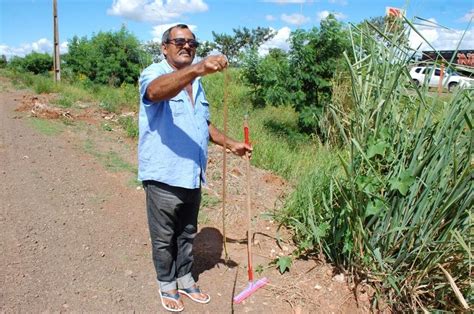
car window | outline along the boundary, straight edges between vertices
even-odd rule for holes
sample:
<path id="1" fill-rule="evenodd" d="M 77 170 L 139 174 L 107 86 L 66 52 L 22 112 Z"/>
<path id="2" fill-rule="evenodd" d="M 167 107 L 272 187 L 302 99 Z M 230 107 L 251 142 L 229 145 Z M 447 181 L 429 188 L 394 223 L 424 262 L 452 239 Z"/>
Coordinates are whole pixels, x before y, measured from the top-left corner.
<path id="1" fill-rule="evenodd" d="M 436 76 L 440 76 L 440 70 L 439 69 L 435 69 L 435 71 L 434 75 Z"/>
<path id="2" fill-rule="evenodd" d="M 421 69 L 422 68 L 416 68 L 415 72 L 418 73 L 420 73 Z"/>

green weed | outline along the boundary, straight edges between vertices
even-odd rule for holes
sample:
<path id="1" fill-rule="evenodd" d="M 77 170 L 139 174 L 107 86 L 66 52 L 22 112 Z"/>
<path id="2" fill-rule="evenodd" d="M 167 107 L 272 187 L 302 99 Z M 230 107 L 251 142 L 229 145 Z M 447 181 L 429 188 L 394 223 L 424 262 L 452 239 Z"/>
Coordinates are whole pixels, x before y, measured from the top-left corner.
<path id="1" fill-rule="evenodd" d="M 66 95 L 61 95 L 55 102 L 59 107 L 64 108 L 70 108 L 73 106 L 74 102 L 72 98 L 70 96 Z"/>
<path id="2" fill-rule="evenodd" d="M 39 75 L 35 76 L 31 75 L 31 77 L 34 77 L 32 82 L 28 84 L 33 84 L 33 89 L 36 93 L 40 94 L 45 93 L 50 93 L 57 92 L 59 89 L 55 82 L 54 82 L 52 78 Z"/>
<path id="3" fill-rule="evenodd" d="M 32 118 L 29 120 L 32 126 L 41 133 L 49 136 L 53 136 L 58 135 L 64 131 L 65 126 L 60 123 L 56 121 L 44 119 L 36 118 Z"/>
<path id="4" fill-rule="evenodd" d="M 209 223 L 210 219 L 207 213 L 201 210 L 200 210 L 198 214 L 198 223 L 201 224 L 205 224 Z"/>
<path id="5" fill-rule="evenodd" d="M 116 152 L 112 151 L 104 152 L 100 152 L 95 146 L 94 142 L 88 138 L 84 143 L 84 151 L 92 155 L 98 159 L 101 163 L 108 171 L 117 172 L 126 172 L 137 173 L 137 167 L 123 160 Z"/>
<path id="6" fill-rule="evenodd" d="M 120 117 L 118 121 L 119 123 L 125 131 L 128 137 L 134 138 L 138 138 L 138 132 L 139 134 L 138 127 L 138 122 L 134 117 L 130 116 L 122 116 L 124 117 Z"/>
<path id="7" fill-rule="evenodd" d="M 100 158 L 107 169 L 108 170 L 114 172 L 129 172 L 136 173 L 137 171 L 136 167 L 129 163 L 123 160 L 117 153 L 113 151 L 108 152 L 100 155 Z"/>
<path id="8" fill-rule="evenodd" d="M 108 123 L 104 123 L 106 122 L 102 123 L 101 124 L 101 129 L 108 132 L 114 131 L 113 130 L 112 126 Z"/>
<path id="9" fill-rule="evenodd" d="M 136 176 L 136 173 L 134 176 L 129 179 L 131 180 L 129 180 L 127 185 L 132 188 L 142 187 L 142 181 L 138 180 Z"/>
<path id="10" fill-rule="evenodd" d="M 220 199 L 217 197 L 209 194 L 207 191 L 204 190 L 202 191 L 201 208 L 210 208 L 215 206 L 220 203 Z"/>

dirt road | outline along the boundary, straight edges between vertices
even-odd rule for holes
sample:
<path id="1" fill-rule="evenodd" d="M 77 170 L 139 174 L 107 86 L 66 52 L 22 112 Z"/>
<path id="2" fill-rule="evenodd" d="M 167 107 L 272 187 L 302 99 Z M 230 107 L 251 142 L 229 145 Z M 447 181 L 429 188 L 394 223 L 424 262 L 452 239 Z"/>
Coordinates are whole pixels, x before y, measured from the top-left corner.
<path id="1" fill-rule="evenodd" d="M 164 312 L 160 304 L 151 256 L 145 212 L 143 190 L 130 183 L 131 171 L 111 171 L 103 162 L 104 151 L 117 151 L 120 157 L 133 165 L 136 154 L 133 143 L 126 140 L 119 132 L 102 132 L 99 124 L 89 121 L 66 124 L 60 121 L 48 121 L 46 130 L 41 128 L 41 120 L 30 118 L 31 113 L 15 111 L 31 93 L 24 90 L 16 91 L 2 79 L 0 89 L 0 227 L 1 233 L 0 278 L 0 312 L 42 312 L 46 311 L 83 312 Z M 221 151 L 213 148 L 210 153 L 208 199 L 200 215 L 200 230 L 195 242 L 196 276 L 201 287 L 213 297 L 209 305 L 200 305 L 185 299 L 185 313 L 265 313 L 364 312 L 366 303 L 358 305 L 346 283 L 334 280 L 331 267 L 316 261 L 296 261 L 289 272 L 282 275 L 268 263 L 278 255 L 290 254 L 291 243 L 278 246 L 275 240 L 276 225 L 270 220 L 262 218 L 259 213 L 272 210 L 278 197 L 288 189 L 283 180 L 256 168 L 253 172 L 255 187 L 255 229 L 261 233 L 256 238 L 255 265 L 261 265 L 262 273 L 257 275 L 270 277 L 271 284 L 240 305 L 231 304 L 232 297 L 246 286 L 246 254 L 244 242 L 245 226 L 244 194 L 241 161 L 231 157 L 229 168 L 229 200 L 227 220 L 228 244 L 230 259 L 226 265 L 223 260 L 220 205 L 218 201 L 221 180 L 220 165 Z"/>

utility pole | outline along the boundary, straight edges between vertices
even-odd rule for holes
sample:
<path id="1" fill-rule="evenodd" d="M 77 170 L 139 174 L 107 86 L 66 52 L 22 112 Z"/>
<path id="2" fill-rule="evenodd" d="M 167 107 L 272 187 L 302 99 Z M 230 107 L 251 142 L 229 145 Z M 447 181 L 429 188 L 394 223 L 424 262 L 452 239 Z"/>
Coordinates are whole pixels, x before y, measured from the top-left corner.
<path id="1" fill-rule="evenodd" d="M 60 55 L 59 38 L 58 25 L 57 4 L 57 0 L 53 0 L 53 14 L 54 36 L 54 57 L 53 61 L 54 71 L 54 76 L 55 82 L 59 82 L 60 80 Z"/>

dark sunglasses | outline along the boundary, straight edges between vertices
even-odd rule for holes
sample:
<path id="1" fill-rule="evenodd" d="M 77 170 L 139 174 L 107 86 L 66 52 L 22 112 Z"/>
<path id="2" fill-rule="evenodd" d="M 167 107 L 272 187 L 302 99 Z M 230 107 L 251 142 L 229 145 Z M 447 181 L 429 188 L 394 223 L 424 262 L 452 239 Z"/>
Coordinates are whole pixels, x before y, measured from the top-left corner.
<path id="1" fill-rule="evenodd" d="M 199 42 L 193 39 L 189 39 L 189 40 L 182 38 L 174 38 L 176 39 L 171 39 L 166 42 L 169 44 L 174 44 L 176 47 L 181 48 L 188 44 L 190 48 L 196 48 L 199 46 Z"/>

